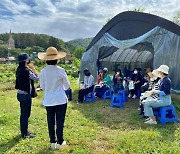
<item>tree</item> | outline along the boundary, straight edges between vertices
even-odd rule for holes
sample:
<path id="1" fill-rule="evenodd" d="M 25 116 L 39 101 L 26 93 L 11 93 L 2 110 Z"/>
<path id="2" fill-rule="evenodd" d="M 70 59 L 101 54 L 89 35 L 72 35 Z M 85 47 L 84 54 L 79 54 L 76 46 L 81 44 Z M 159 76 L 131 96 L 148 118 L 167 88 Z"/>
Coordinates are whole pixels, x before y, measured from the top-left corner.
<path id="1" fill-rule="evenodd" d="M 180 25 L 180 9 L 173 18 L 173 22 L 179 25 Z"/>
<path id="2" fill-rule="evenodd" d="M 136 8 L 132 11 L 139 12 L 144 12 L 145 10 L 145 8 Z"/>
<path id="3" fill-rule="evenodd" d="M 13 49 L 12 49 L 8 52 L 10 52 L 10 56 L 12 56 L 17 58 L 20 53 L 22 53 L 22 50 L 19 48 L 15 48 Z"/>
<path id="4" fill-rule="evenodd" d="M 24 50 L 25 53 L 29 54 L 29 55 L 33 53 L 32 50 L 33 50 L 32 47 L 26 47 Z"/>
<path id="5" fill-rule="evenodd" d="M 81 59 L 84 52 L 85 52 L 85 48 L 81 47 L 82 46 L 77 46 L 73 52 L 73 54 L 72 52 L 73 56 L 77 58 L 77 59 Z"/>
<path id="6" fill-rule="evenodd" d="M 8 49 L 6 47 L 0 46 L 0 57 L 7 57 L 8 55 Z"/>

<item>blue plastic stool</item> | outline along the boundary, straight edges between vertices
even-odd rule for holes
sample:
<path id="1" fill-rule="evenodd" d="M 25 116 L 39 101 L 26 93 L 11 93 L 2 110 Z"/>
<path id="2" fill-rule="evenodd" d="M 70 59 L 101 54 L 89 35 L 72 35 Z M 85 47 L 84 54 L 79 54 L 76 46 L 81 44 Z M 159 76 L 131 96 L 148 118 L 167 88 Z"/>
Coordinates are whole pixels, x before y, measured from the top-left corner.
<path id="1" fill-rule="evenodd" d="M 124 96 L 120 95 L 113 94 L 112 96 L 111 103 L 110 107 L 111 105 L 111 107 L 116 106 L 122 108 L 123 108 L 123 97 Z"/>
<path id="2" fill-rule="evenodd" d="M 95 100 L 94 92 L 92 92 L 88 93 L 86 96 L 85 94 L 84 102 L 90 102 L 88 101 L 94 102 Z"/>
<path id="3" fill-rule="evenodd" d="M 122 98 L 123 102 L 127 102 L 127 95 L 126 90 L 120 90 L 119 89 L 118 94 L 122 94 Z"/>
<path id="4" fill-rule="evenodd" d="M 103 96 L 103 98 L 104 100 L 108 98 L 111 98 L 112 96 L 112 94 L 111 89 L 107 89 L 109 90 L 106 90 Z"/>
<path id="5" fill-rule="evenodd" d="M 178 123 L 178 120 L 175 108 L 173 105 L 169 105 L 169 106 L 162 107 L 155 109 L 154 114 L 155 115 L 156 115 L 158 120 L 160 121 L 162 125 L 164 125 L 168 122 L 174 122 Z"/>

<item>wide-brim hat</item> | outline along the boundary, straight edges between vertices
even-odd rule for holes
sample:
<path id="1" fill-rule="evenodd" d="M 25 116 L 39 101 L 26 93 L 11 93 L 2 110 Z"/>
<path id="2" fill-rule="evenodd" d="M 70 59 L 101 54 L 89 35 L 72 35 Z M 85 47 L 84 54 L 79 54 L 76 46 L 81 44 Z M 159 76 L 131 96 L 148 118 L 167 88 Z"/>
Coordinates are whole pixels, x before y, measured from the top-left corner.
<path id="1" fill-rule="evenodd" d="M 159 77 L 158 70 L 156 69 L 152 71 L 153 76 L 158 77 Z"/>
<path id="2" fill-rule="evenodd" d="M 157 70 L 166 74 L 170 73 L 169 72 L 169 67 L 166 65 L 161 65 Z"/>
<path id="3" fill-rule="evenodd" d="M 61 51 L 56 51 L 58 50 L 54 47 L 50 47 L 48 48 L 47 48 L 46 52 L 42 52 L 38 53 L 38 57 L 39 59 L 48 61 L 49 60 L 57 60 L 65 57 L 66 55 L 66 53 Z"/>

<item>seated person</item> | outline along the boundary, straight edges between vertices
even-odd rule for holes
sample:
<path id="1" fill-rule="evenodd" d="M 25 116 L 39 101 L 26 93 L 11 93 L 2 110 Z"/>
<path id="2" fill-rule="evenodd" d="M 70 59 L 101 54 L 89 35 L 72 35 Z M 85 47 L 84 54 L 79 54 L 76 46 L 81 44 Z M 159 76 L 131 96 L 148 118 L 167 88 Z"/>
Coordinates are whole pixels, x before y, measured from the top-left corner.
<path id="1" fill-rule="evenodd" d="M 118 91 L 119 90 L 123 90 L 124 89 L 123 84 L 123 76 L 120 69 L 118 69 L 118 70 L 114 75 L 113 77 L 114 91 L 116 94 Z"/>
<path id="2" fill-rule="evenodd" d="M 101 69 L 100 68 L 97 80 L 96 85 L 100 85 L 98 84 L 102 83 L 103 77 L 103 70 Z"/>
<path id="3" fill-rule="evenodd" d="M 157 90 L 154 89 L 146 93 L 149 95 L 149 96 L 153 94 L 158 94 L 158 99 L 154 100 L 147 100 L 144 104 L 144 115 L 149 117 L 145 123 L 148 124 L 157 124 L 156 119 L 153 112 L 153 108 L 155 108 L 167 106 L 171 104 L 171 81 L 169 77 L 168 78 L 169 67 L 166 65 L 162 65 L 157 69 L 159 74 L 159 75 L 161 79 L 160 80 L 159 89 Z"/>
<path id="4" fill-rule="evenodd" d="M 137 68 L 135 68 L 133 72 L 130 76 L 131 80 L 133 80 L 134 84 L 134 90 L 131 92 L 133 92 L 131 96 L 134 100 L 136 98 L 139 97 L 138 94 L 139 90 L 140 91 L 142 83 L 142 76 Z"/>
<path id="5" fill-rule="evenodd" d="M 103 97 L 105 91 L 109 89 L 111 86 L 111 79 L 109 74 L 108 73 L 108 69 L 106 68 L 104 68 L 102 74 L 102 81 L 99 83 L 100 84 L 95 87 L 95 96 L 97 97 L 101 97 L 99 98 Z"/>
<path id="6" fill-rule="evenodd" d="M 159 86 L 160 82 L 159 84 L 160 79 L 158 73 L 158 71 L 157 70 L 153 70 L 153 72 L 149 72 L 148 74 L 150 77 L 150 83 L 147 91 L 146 92 L 141 94 L 140 101 L 140 107 L 141 111 L 140 115 L 144 115 L 144 109 L 143 104 L 147 101 L 152 100 L 156 101 L 158 98 L 158 94 L 153 94 L 148 97 L 147 96 L 148 91 L 153 90 L 158 90 L 159 88 Z"/>
<path id="7" fill-rule="evenodd" d="M 84 83 L 82 87 L 79 91 L 78 99 L 78 103 L 83 103 L 84 99 L 84 96 L 93 91 L 94 87 L 94 78 L 91 74 L 87 68 L 84 70 L 84 76 L 85 74 L 84 79 Z"/>

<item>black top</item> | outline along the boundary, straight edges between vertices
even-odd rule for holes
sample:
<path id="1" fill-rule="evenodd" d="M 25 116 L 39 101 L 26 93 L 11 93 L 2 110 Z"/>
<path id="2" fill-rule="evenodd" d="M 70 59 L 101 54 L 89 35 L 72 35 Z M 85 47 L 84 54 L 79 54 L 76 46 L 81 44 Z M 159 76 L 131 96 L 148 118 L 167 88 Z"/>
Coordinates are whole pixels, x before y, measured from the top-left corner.
<path id="1" fill-rule="evenodd" d="M 31 93 L 30 91 L 30 87 L 31 81 L 29 77 L 29 69 L 26 67 L 19 66 L 16 71 L 16 83 L 15 88 L 26 92 L 29 94 Z"/>
<path id="2" fill-rule="evenodd" d="M 161 78 L 159 90 L 162 91 L 167 95 L 169 95 L 171 90 L 171 82 L 170 78 L 166 77 L 162 79 Z"/>

